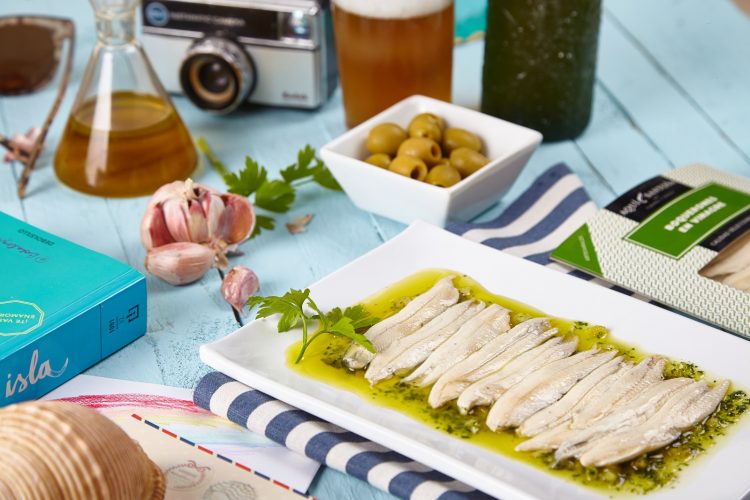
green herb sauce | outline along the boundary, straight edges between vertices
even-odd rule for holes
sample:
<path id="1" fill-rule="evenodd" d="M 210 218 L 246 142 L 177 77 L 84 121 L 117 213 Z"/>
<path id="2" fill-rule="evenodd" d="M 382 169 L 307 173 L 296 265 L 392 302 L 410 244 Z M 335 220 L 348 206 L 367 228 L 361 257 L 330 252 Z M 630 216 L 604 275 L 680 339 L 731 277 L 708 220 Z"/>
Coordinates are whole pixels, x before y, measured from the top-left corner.
<path id="1" fill-rule="evenodd" d="M 484 424 L 488 407 L 475 408 L 469 415 L 461 415 L 454 403 L 434 410 L 427 401 L 430 388 L 417 388 L 400 382 L 397 376 L 370 387 L 361 370 L 351 373 L 340 362 L 350 342 L 345 338 L 325 336 L 311 345 L 300 363 L 294 364 L 301 343 L 292 344 L 287 352 L 287 365 L 304 375 L 355 393 L 376 404 L 397 410 L 431 427 L 478 446 L 498 452 L 567 480 L 582 484 L 605 494 L 626 493 L 643 494 L 672 483 L 682 469 L 697 458 L 734 424 L 750 406 L 750 398 L 744 391 L 730 390 L 717 411 L 705 421 L 666 448 L 658 450 L 622 464 L 600 468 L 584 467 L 572 459 L 555 464 L 552 452 L 516 452 L 515 446 L 525 440 L 512 430 L 490 431 Z M 490 303 L 496 303 L 510 310 L 512 326 L 533 317 L 548 316 L 529 306 L 489 292 L 471 278 L 446 270 L 424 270 L 387 287 L 360 303 L 373 315 L 382 319 L 393 315 L 414 297 L 426 291 L 439 279 L 452 274 L 457 276 L 454 282 L 464 298 L 475 298 Z M 616 349 L 635 364 L 650 355 L 634 346 L 618 341 L 610 336 L 607 328 L 578 321 L 550 318 L 560 335 L 575 335 L 579 337 L 578 350 L 585 350 L 596 345 L 603 349 Z M 700 379 L 705 375 L 695 364 L 671 360 L 667 364 L 664 374 L 666 378 L 682 376 Z"/>

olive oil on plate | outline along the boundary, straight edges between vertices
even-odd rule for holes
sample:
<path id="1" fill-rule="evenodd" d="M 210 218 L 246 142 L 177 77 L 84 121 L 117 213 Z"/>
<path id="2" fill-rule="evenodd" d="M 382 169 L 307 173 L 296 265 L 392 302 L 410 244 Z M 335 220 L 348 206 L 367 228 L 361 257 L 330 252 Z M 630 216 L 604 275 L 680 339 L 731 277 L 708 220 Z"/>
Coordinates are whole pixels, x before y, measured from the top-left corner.
<path id="1" fill-rule="evenodd" d="M 294 364 L 302 342 L 291 345 L 286 354 L 287 366 L 305 376 L 354 393 L 374 404 L 396 410 L 427 426 L 472 444 L 504 455 L 569 481 L 584 485 L 604 494 L 644 494 L 669 484 L 676 479 L 679 471 L 700 455 L 741 416 L 750 404 L 750 398 L 742 391 L 730 391 L 716 412 L 691 432 L 686 433 L 668 448 L 656 451 L 622 464 L 600 468 L 582 466 L 574 459 L 555 464 L 552 452 L 516 452 L 515 446 L 525 440 L 512 430 L 490 431 L 484 424 L 488 408 L 476 408 L 467 415 L 461 415 L 453 401 L 435 410 L 426 402 L 431 388 L 420 388 L 401 383 L 399 376 L 384 380 L 371 387 L 362 370 L 351 372 L 344 367 L 341 360 L 349 345 L 349 339 L 325 335 L 310 345 L 302 361 Z M 390 286 L 361 302 L 370 313 L 381 319 L 393 315 L 410 300 L 430 288 L 438 279 L 450 275 L 456 275 L 454 282 L 464 298 L 473 298 L 501 305 L 511 311 L 511 324 L 515 325 L 533 317 L 548 316 L 531 307 L 508 298 L 492 294 L 471 278 L 446 270 L 431 269 L 418 272 Z M 649 355 L 636 347 L 613 339 L 605 327 L 558 318 L 549 318 L 561 335 L 579 336 L 578 350 L 585 350 L 595 346 L 618 349 L 629 362 L 637 363 Z M 665 377 L 685 376 L 699 379 L 704 374 L 690 363 L 668 361 Z"/>
<path id="2" fill-rule="evenodd" d="M 71 113 L 55 157 L 55 168 L 58 178 L 73 189 L 96 195 L 114 197 L 135 196 L 149 194 L 167 182 L 188 177 L 197 164 L 197 154 L 187 131 L 171 104 L 156 96 L 126 91 L 117 91 L 107 96 L 85 101 Z"/>

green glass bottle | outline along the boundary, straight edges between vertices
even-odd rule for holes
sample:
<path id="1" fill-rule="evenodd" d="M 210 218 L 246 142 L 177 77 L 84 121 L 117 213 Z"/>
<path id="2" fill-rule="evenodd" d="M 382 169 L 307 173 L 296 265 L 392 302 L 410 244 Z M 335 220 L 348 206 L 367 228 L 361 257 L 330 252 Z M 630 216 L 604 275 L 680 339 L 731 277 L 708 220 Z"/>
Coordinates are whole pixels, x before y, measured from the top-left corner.
<path id="1" fill-rule="evenodd" d="M 481 108 L 483 112 L 536 129 L 549 141 L 575 138 L 582 133 L 590 120 L 601 9 L 601 0 L 489 0 L 488 6 L 483 75 L 483 83 Z"/>

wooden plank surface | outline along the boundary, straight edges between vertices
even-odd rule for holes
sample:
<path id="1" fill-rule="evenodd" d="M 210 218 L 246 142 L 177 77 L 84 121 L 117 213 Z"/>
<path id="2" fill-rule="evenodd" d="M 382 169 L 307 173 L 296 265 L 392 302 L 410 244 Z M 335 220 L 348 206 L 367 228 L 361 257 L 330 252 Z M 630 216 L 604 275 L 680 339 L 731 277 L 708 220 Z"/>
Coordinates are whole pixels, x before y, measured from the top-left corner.
<path id="1" fill-rule="evenodd" d="M 750 111 L 750 63 L 750 42 L 749 17 L 730 1 L 676 0 L 664 0 L 657 2 L 645 0 L 606 2 L 607 15 L 620 29 L 634 47 L 646 56 L 655 70 L 660 72 L 715 132 L 747 162 L 750 158 L 750 135 L 748 131 L 748 115 Z M 747 174 L 748 170 L 732 161 L 721 168 Z M 686 147 L 690 138 L 685 137 Z M 643 100 L 651 97 L 643 94 Z"/>
<path id="2" fill-rule="evenodd" d="M 701 0 L 607 0 L 602 25 L 593 118 L 588 130 L 577 140 L 542 145 L 506 197 L 480 217 L 485 220 L 496 215 L 540 173 L 554 163 L 565 161 L 581 178 L 596 204 L 602 205 L 640 181 L 663 170 L 698 160 L 745 175 L 750 171 L 750 90 L 750 18 L 728 0 L 707 3 Z M 144 251 L 139 242 L 138 227 L 146 199 L 106 200 L 79 194 L 58 185 L 51 166 L 52 156 L 95 39 L 92 12 L 86 0 L 36 0 L 0 2 L 0 15 L 23 12 L 61 15 L 75 18 L 78 34 L 73 81 L 30 186 L 29 197 L 21 203 L 14 195 L 18 166 L 0 165 L 0 210 L 128 263 L 143 272 Z M 308 285 L 402 231 L 403 225 L 354 208 L 344 194 L 307 187 L 301 188 L 298 202 L 290 215 L 315 214 L 307 232 L 292 236 L 282 228 L 243 245 L 244 255 L 233 259 L 233 264 L 249 265 L 260 275 L 263 293 L 270 294 Z M 147 335 L 89 370 L 94 374 L 191 388 L 207 369 L 198 361 L 197 346 L 231 332 L 238 324 L 218 293 L 219 275 L 211 272 L 196 284 L 175 288 L 149 276 L 149 326 Z M 345 130 L 339 90 L 320 110 L 314 112 L 251 107 L 229 116 L 218 117 L 200 112 L 179 96 L 173 102 L 193 134 L 204 136 L 230 167 L 238 168 L 248 153 L 274 173 L 294 160 L 298 148 L 308 143 L 317 148 Z M 5 135 L 40 123 L 53 99 L 53 86 L 31 96 L 0 98 L 0 129 Z M 477 107 L 483 45 L 476 42 L 457 47 L 454 71 L 454 101 L 472 107 Z M 321 498 L 389 498 L 387 494 L 336 471 L 323 470 L 311 492 Z M 205 166 L 194 174 L 197 180 L 220 188 L 219 177 Z M 461 10 L 475 17 L 481 1 L 460 0 Z M 280 216 L 280 227 L 288 217 Z"/>

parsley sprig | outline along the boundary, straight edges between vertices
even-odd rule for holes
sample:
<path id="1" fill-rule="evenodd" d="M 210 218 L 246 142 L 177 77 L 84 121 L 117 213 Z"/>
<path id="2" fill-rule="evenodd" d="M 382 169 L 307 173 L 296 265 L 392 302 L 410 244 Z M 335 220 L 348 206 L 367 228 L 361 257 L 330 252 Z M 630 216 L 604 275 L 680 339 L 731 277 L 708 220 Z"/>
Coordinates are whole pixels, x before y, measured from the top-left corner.
<path id="1" fill-rule="evenodd" d="M 314 340 L 324 334 L 345 337 L 364 347 L 371 352 L 375 352 L 374 347 L 362 332 L 380 320 L 370 315 L 360 304 L 342 309 L 337 307 L 324 314 L 310 296 L 310 289 L 300 290 L 291 289 L 282 296 L 269 296 L 265 297 L 253 296 L 249 298 L 247 303 L 249 310 L 258 305 L 257 318 L 264 318 L 276 314 L 280 315 L 277 327 L 279 333 L 287 332 L 301 324 L 302 332 L 302 346 L 295 362 L 299 363 L 302 359 L 306 350 Z M 314 331 L 310 331 L 312 321 L 317 323 L 317 327 Z M 305 305 L 313 313 L 308 315 Z"/>
<path id="2" fill-rule="evenodd" d="M 288 212 L 296 198 L 296 191 L 299 186 L 312 182 L 329 189 L 341 191 L 341 187 L 323 162 L 317 157 L 313 148 L 307 145 L 297 153 L 297 162 L 290 165 L 280 171 L 281 179 L 269 179 L 267 169 L 249 156 L 245 156 L 245 167 L 238 172 L 231 172 L 216 155 L 204 139 L 200 136 L 196 141 L 198 147 L 209 163 L 222 177 L 229 192 L 248 197 L 254 195 L 253 206 L 272 213 L 279 214 Z M 272 215 L 256 214 L 256 225 L 251 238 L 257 236 L 263 230 L 273 230 L 277 223 Z"/>

